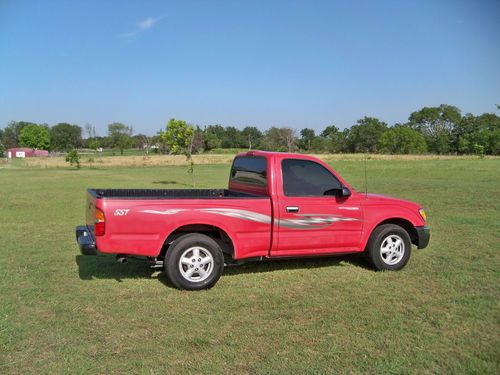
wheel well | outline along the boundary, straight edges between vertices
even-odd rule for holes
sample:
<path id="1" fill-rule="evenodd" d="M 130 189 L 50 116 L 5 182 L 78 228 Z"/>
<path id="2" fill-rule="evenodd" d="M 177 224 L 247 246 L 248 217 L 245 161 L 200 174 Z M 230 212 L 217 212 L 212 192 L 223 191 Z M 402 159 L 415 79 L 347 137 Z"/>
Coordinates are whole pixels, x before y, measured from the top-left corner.
<path id="1" fill-rule="evenodd" d="M 159 256 L 160 258 L 164 258 L 166 252 L 171 244 L 178 238 L 183 235 L 190 233 L 198 233 L 206 235 L 214 239 L 219 245 L 222 251 L 226 254 L 234 258 L 234 246 L 232 241 L 225 231 L 215 226 L 204 224 L 193 224 L 187 225 L 178 228 L 174 231 L 170 233 L 164 242 Z"/>
<path id="2" fill-rule="evenodd" d="M 378 224 L 377 227 L 378 227 L 385 224 L 394 224 L 402 227 L 409 234 L 412 244 L 418 245 L 418 239 L 417 232 L 414 226 L 410 221 L 400 218 L 390 218 L 392 219 L 387 219 Z"/>

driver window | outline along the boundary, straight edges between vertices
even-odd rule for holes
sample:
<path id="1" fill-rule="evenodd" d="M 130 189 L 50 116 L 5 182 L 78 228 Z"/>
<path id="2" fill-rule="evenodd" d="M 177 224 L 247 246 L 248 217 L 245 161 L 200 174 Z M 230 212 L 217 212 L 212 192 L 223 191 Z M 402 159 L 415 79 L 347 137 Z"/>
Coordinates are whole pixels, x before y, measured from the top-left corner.
<path id="1" fill-rule="evenodd" d="M 316 196 L 335 195 L 342 190 L 342 186 L 339 180 L 323 166 L 313 161 L 297 159 L 283 159 L 282 164 L 283 191 L 286 196 Z"/>

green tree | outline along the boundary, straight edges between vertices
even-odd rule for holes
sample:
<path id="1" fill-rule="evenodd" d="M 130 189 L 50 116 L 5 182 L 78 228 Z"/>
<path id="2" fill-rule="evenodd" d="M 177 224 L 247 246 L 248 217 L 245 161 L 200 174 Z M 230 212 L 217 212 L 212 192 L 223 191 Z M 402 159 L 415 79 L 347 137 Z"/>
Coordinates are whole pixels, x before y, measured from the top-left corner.
<path id="1" fill-rule="evenodd" d="M 370 117 L 365 117 L 359 120 L 358 120 L 356 125 L 354 125 L 349 129 L 347 143 L 350 152 L 378 152 L 377 147 L 381 136 L 387 129 L 387 124 L 376 118 Z"/>
<path id="2" fill-rule="evenodd" d="M 310 152 L 314 152 L 321 153 L 330 152 L 331 145 L 327 139 L 321 136 L 316 136 L 312 139 L 311 143 Z"/>
<path id="3" fill-rule="evenodd" d="M 411 113 L 408 125 L 412 128 L 418 131 L 424 135 L 430 151 L 440 154 L 447 153 L 451 151 L 457 151 L 458 145 L 458 137 L 454 140 L 452 136 L 457 125 L 461 119 L 461 114 L 459 108 L 449 105 L 443 104 L 438 107 L 425 107 L 418 111 Z"/>
<path id="4" fill-rule="evenodd" d="M 295 130 L 287 127 L 280 128 L 272 127 L 265 132 L 263 142 L 263 149 L 271 151 L 285 151 L 292 152 L 296 150 L 297 144 L 297 136 Z"/>
<path id="5" fill-rule="evenodd" d="M 108 134 L 110 139 L 111 147 L 116 148 L 120 150 L 121 155 L 123 155 L 125 149 L 130 148 L 133 143 L 131 136 L 133 131 L 132 128 L 121 123 L 116 122 L 108 125 Z"/>
<path id="6" fill-rule="evenodd" d="M 166 129 L 162 134 L 162 138 L 172 154 L 181 154 L 185 155 L 188 165 L 188 173 L 190 173 L 192 177 L 193 186 L 195 186 L 194 173 L 194 162 L 192 158 L 193 137 L 194 131 L 193 127 L 182 120 L 177 120 L 172 117 L 167 124 Z"/>
<path id="7" fill-rule="evenodd" d="M 246 141 L 243 136 L 241 131 L 235 127 L 229 126 L 224 128 L 222 137 L 221 148 L 240 148 L 246 146 Z"/>
<path id="8" fill-rule="evenodd" d="M 478 147 L 475 145 L 479 145 L 484 147 L 483 153 L 488 154 L 498 154 L 496 142 L 500 128 L 500 116 L 490 113 L 485 113 L 479 116 L 475 116 L 469 113 L 462 117 L 460 121 L 455 126 L 452 133 L 452 144 L 457 145 L 453 148 L 461 154 L 470 154 L 477 153 Z"/>
<path id="9" fill-rule="evenodd" d="M 140 133 L 133 136 L 132 137 L 133 147 L 142 150 L 146 153 L 148 153 L 149 148 L 150 144 L 150 139 L 147 135 L 143 134 Z"/>
<path id="10" fill-rule="evenodd" d="M 20 138 L 19 140 L 21 130 L 25 127 L 29 125 L 38 125 L 30 122 L 21 121 L 15 122 L 17 121 L 10 121 L 6 127 L 3 132 L 1 140 L 3 144 L 6 149 L 20 146 Z"/>
<path id="11" fill-rule="evenodd" d="M 50 138 L 48 128 L 42 125 L 31 124 L 26 126 L 21 129 L 19 137 L 19 142 L 21 146 L 26 147 L 37 149 L 48 149 L 50 142 Z"/>
<path id="12" fill-rule="evenodd" d="M 490 154 L 496 155 L 500 155 L 500 127 L 496 129 L 493 129 L 490 133 L 488 145 L 488 149 Z"/>
<path id="13" fill-rule="evenodd" d="M 51 149 L 56 150 L 62 151 L 66 151 L 75 148 L 81 147 L 82 143 L 82 128 L 77 125 L 73 125 L 66 123 L 59 123 L 51 128 L 50 131 Z"/>
<path id="14" fill-rule="evenodd" d="M 484 146 L 479 144 L 475 144 L 474 147 L 475 153 L 480 156 L 481 159 L 483 159 L 485 154 L 485 148 Z"/>
<path id="15" fill-rule="evenodd" d="M 476 117 L 476 125 L 473 132 L 471 136 L 470 142 L 476 144 L 484 146 L 484 153 L 489 154 L 498 154 L 498 139 L 500 131 L 500 116 L 492 113 L 485 113 L 481 115 Z"/>
<path id="16" fill-rule="evenodd" d="M 97 150 L 100 146 L 100 144 L 97 138 L 93 138 L 88 140 L 87 141 L 87 147 L 95 151 L 96 152 Z"/>
<path id="17" fill-rule="evenodd" d="M 203 131 L 199 126 L 195 126 L 193 130 L 192 145 L 192 150 L 191 150 L 193 154 L 196 153 L 202 152 L 204 149 L 204 138 Z"/>
<path id="18" fill-rule="evenodd" d="M 345 135 L 341 132 L 339 130 L 335 125 L 331 125 L 326 127 L 323 131 L 320 136 L 326 141 L 326 151 L 334 153 L 340 152 L 345 142 Z"/>
<path id="19" fill-rule="evenodd" d="M 80 161 L 80 156 L 77 150 L 76 149 L 73 149 L 69 150 L 66 156 L 65 161 L 70 163 L 71 166 L 76 165 L 76 166 L 79 170 L 81 166 Z"/>
<path id="20" fill-rule="evenodd" d="M 389 129 L 380 136 L 378 147 L 379 152 L 394 154 L 421 154 L 427 152 L 427 145 L 422 134 L 415 130 L 404 126 L 396 126 Z"/>
<path id="21" fill-rule="evenodd" d="M 242 136 L 246 143 L 244 144 L 249 147 L 248 148 L 249 150 L 261 148 L 260 147 L 263 135 L 261 131 L 257 128 L 252 126 L 246 126 L 242 131 Z"/>
<path id="22" fill-rule="evenodd" d="M 309 128 L 305 128 L 300 131 L 301 136 L 299 140 L 299 144 L 300 148 L 305 149 L 303 150 L 310 151 L 311 149 L 311 145 L 314 140 L 316 137 L 315 131 Z"/>
<path id="23" fill-rule="evenodd" d="M 220 125 L 208 125 L 204 130 L 203 134 L 204 142 L 204 146 L 205 150 L 211 150 L 215 148 L 220 148 L 222 145 L 222 140 L 224 136 L 224 128 Z"/>

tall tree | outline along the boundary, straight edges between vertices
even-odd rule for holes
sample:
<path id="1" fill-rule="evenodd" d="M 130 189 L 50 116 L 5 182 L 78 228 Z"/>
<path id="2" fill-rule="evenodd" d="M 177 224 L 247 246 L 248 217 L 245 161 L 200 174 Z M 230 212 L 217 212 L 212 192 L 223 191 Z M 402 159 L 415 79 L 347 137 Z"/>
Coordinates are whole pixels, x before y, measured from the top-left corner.
<path id="1" fill-rule="evenodd" d="M 19 140 L 21 130 L 25 127 L 29 125 L 38 125 L 30 122 L 20 121 L 10 121 L 4 130 L 1 141 L 6 149 L 16 147 L 20 145 L 20 138 Z"/>
<path id="2" fill-rule="evenodd" d="M 42 125 L 31 124 L 33 125 L 28 125 L 22 128 L 20 132 L 19 138 L 19 142 L 21 146 L 26 147 L 37 149 L 48 149 L 50 144 L 50 138 L 48 128 Z"/>
<path id="3" fill-rule="evenodd" d="M 261 131 L 257 128 L 253 126 L 246 126 L 242 131 L 242 136 L 244 139 L 249 150 L 255 149 L 259 149 L 262 139 L 263 135 Z"/>
<path id="4" fill-rule="evenodd" d="M 139 133 L 141 134 L 137 134 L 132 137 L 133 143 L 133 147 L 141 150 L 148 155 L 150 146 L 151 138 L 144 134 Z"/>
<path id="5" fill-rule="evenodd" d="M 193 130 L 192 145 L 192 153 L 198 153 L 203 151 L 204 147 L 204 138 L 203 131 L 199 126 L 195 126 Z"/>
<path id="6" fill-rule="evenodd" d="M 73 125 L 66 123 L 60 123 L 50 128 L 51 148 L 52 150 L 68 151 L 68 150 L 81 147 L 82 143 L 82 128 L 77 125 Z"/>
<path id="7" fill-rule="evenodd" d="M 299 141 L 299 144 L 301 148 L 307 151 L 311 150 L 311 145 L 314 140 L 316 136 L 315 131 L 309 128 L 305 128 L 300 131 L 300 133 L 301 137 Z"/>
<path id="8" fill-rule="evenodd" d="M 224 127 L 221 146 L 224 148 L 240 148 L 246 146 L 246 141 L 243 136 L 241 131 L 235 127 L 231 126 Z"/>
<path id="9" fill-rule="evenodd" d="M 220 125 L 208 125 L 204 130 L 203 134 L 204 142 L 204 146 L 205 150 L 211 150 L 215 148 L 220 148 L 222 144 L 222 140 L 224 136 L 224 128 Z"/>
<path id="10" fill-rule="evenodd" d="M 335 125 L 330 125 L 325 128 L 321 134 L 321 137 L 327 141 L 327 147 L 325 151 L 328 151 L 333 153 L 340 152 L 342 148 L 344 141 L 344 136 Z"/>
<path id="11" fill-rule="evenodd" d="M 365 117 L 357 121 L 357 124 L 351 127 L 348 134 L 348 141 L 349 151 L 354 152 L 377 152 L 377 146 L 380 138 L 387 129 L 387 124 L 374 117 Z"/>
<path id="12" fill-rule="evenodd" d="M 378 149 L 380 153 L 399 154 L 421 154 L 427 152 L 427 146 L 424 137 L 420 132 L 405 126 L 396 126 L 389 129 L 382 134 L 379 140 Z"/>
<path id="13" fill-rule="evenodd" d="M 296 132 L 294 129 L 286 127 L 280 128 L 272 127 L 265 132 L 263 143 L 263 148 L 267 150 L 274 151 L 285 151 L 292 152 L 296 150 L 297 142 L 297 137 Z"/>
<path id="14" fill-rule="evenodd" d="M 476 153 L 478 149 L 484 149 L 484 152 L 488 154 L 499 154 L 500 130 L 500 116 L 490 113 L 485 113 L 479 116 L 475 116 L 471 114 L 467 114 L 461 118 L 460 122 L 456 125 L 452 134 L 453 143 L 457 145 L 456 148 L 458 152 L 463 154 L 470 153 Z"/>
<path id="15" fill-rule="evenodd" d="M 131 136 L 133 131 L 132 128 L 121 123 L 116 122 L 108 125 L 108 133 L 112 147 L 117 148 L 120 150 L 121 155 L 123 155 L 124 150 L 132 146 L 132 140 Z"/>
<path id="16" fill-rule="evenodd" d="M 424 135 L 430 151 L 440 154 L 447 153 L 451 151 L 456 151 L 457 145 L 457 141 L 453 142 L 452 136 L 454 129 L 461 120 L 461 114 L 459 108 L 449 105 L 443 104 L 438 107 L 425 107 L 418 111 L 413 112 L 409 117 L 409 121 L 408 125 L 412 128 L 420 132 Z"/>

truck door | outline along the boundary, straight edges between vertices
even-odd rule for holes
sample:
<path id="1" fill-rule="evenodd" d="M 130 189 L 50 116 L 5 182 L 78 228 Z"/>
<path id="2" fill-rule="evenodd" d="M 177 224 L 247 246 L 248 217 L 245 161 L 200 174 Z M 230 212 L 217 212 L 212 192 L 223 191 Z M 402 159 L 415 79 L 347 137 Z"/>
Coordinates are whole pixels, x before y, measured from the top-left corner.
<path id="1" fill-rule="evenodd" d="M 360 198 L 356 196 L 344 197 L 338 195 L 342 189 L 342 184 L 335 175 L 322 165 L 311 160 L 295 159 L 281 159 L 281 174 L 277 179 L 281 178 L 281 191 L 276 192 L 279 198 L 278 211 L 275 215 L 275 227 L 278 234 L 278 242 L 271 252 L 271 256 L 287 256 L 338 253 L 358 250 L 363 226 L 363 213 Z"/>

